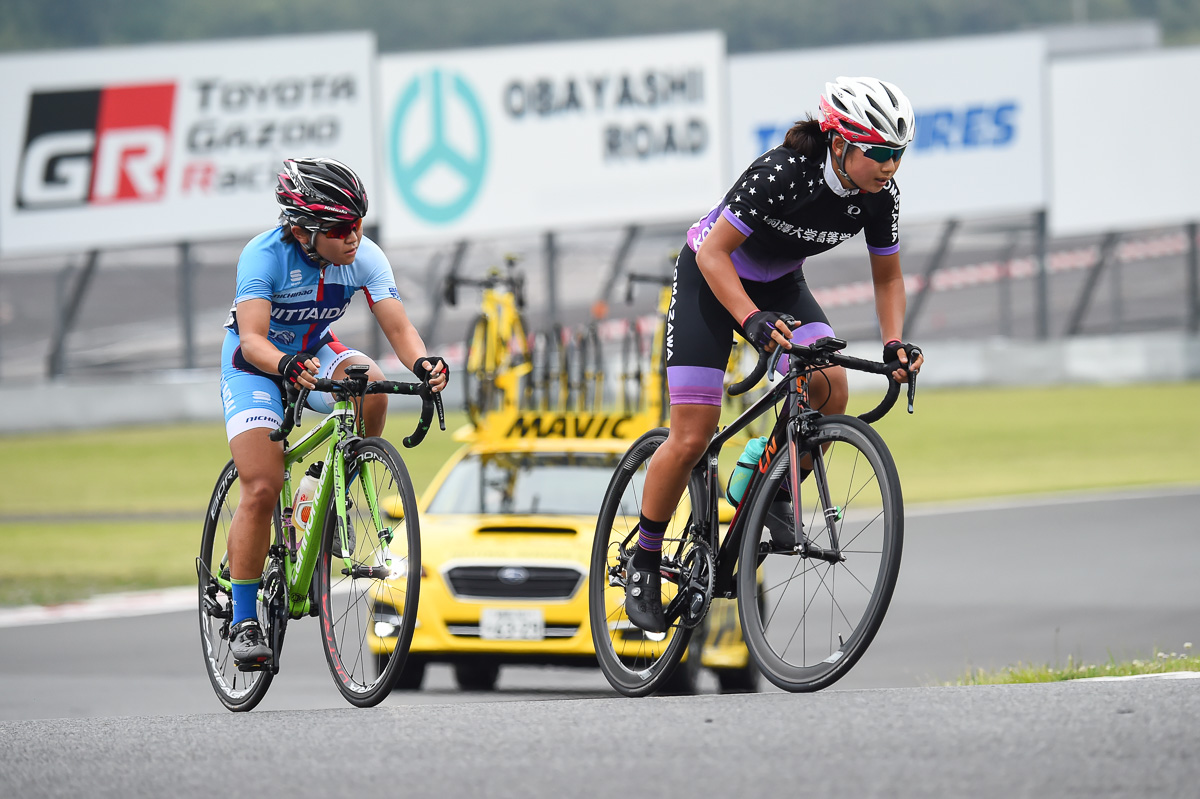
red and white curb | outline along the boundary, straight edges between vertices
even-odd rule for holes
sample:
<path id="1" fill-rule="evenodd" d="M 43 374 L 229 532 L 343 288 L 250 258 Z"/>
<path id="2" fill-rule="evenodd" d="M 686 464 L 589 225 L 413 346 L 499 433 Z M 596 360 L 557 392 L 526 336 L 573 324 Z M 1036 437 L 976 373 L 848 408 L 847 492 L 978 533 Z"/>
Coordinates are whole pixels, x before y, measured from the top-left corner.
<path id="1" fill-rule="evenodd" d="M 0 608 L 0 628 L 141 616 L 195 609 L 197 605 L 197 591 L 195 587 L 176 588 L 102 595 L 83 600 L 44 606 L 33 605 L 10 608 Z"/>

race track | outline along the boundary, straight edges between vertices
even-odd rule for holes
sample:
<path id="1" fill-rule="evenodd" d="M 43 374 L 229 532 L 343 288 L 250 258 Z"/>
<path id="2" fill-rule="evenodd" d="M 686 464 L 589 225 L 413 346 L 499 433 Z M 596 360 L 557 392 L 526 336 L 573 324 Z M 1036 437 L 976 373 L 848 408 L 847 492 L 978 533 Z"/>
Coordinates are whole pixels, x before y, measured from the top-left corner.
<path id="1" fill-rule="evenodd" d="M 281 672 L 260 708 L 247 716 L 228 714 L 215 700 L 202 670 L 193 614 L 187 612 L 0 628 L 0 796 L 188 796 L 211 792 L 214 778 L 253 793 L 289 789 L 304 796 L 371 788 L 401 795 L 552 796 L 630 791 L 641 774 L 663 795 L 784 790 L 849 796 L 1196 795 L 1195 720 L 1200 709 L 1200 679 L 1166 679 L 982 688 L 927 687 L 958 677 L 971 665 L 993 668 L 1013 663 L 1064 663 L 1069 655 L 1090 662 L 1148 656 L 1154 646 L 1173 652 L 1200 638 L 1200 597 L 1193 571 L 1200 560 L 1200 489 L 1186 488 L 909 510 L 902 576 L 883 629 L 865 657 L 842 683 L 820 694 L 677 697 L 636 700 L 616 698 L 597 670 L 508 669 L 494 694 L 460 694 L 445 670 L 434 670 L 424 692 L 394 695 L 380 708 L 364 712 L 347 707 L 328 678 L 314 623 L 292 625 Z"/>

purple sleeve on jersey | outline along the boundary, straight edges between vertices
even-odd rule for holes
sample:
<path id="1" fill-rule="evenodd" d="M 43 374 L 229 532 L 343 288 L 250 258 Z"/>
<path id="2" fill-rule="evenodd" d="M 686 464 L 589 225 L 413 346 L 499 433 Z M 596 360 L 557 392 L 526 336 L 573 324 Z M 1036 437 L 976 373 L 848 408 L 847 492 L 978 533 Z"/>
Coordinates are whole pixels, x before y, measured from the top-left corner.
<path id="1" fill-rule="evenodd" d="M 751 235 L 754 231 L 749 226 L 736 216 L 736 214 L 727 207 L 722 211 L 721 216 L 728 221 L 740 232 L 747 237 Z"/>
<path id="2" fill-rule="evenodd" d="M 885 247 L 874 247 L 867 244 L 867 248 L 870 253 L 877 255 L 891 255 L 897 253 L 899 249 L 899 244 L 898 243 Z"/>

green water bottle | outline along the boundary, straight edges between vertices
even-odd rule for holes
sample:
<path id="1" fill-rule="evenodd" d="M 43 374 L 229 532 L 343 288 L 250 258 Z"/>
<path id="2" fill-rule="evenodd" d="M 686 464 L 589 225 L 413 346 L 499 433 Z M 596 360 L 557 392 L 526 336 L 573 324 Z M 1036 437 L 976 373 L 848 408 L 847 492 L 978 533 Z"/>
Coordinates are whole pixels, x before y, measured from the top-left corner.
<path id="1" fill-rule="evenodd" d="M 726 499 L 735 507 L 739 504 L 743 497 L 746 487 L 755 468 L 765 449 L 767 439 L 765 436 L 751 439 L 746 445 L 740 456 L 727 484 Z"/>

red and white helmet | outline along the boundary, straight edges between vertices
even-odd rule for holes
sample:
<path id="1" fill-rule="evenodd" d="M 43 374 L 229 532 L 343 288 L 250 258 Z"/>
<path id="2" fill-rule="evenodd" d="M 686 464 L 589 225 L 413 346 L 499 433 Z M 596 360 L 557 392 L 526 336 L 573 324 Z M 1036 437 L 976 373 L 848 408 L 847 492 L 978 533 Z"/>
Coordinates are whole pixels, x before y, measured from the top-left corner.
<path id="1" fill-rule="evenodd" d="M 365 189 L 354 171 L 341 162 L 327 158 L 298 158 L 284 160 L 275 193 L 278 204 L 287 223 L 311 230 L 321 230 L 341 223 L 361 219 L 367 213 L 368 201 Z"/>
<path id="2" fill-rule="evenodd" d="M 916 129 L 913 108 L 906 96 L 893 84 L 870 77 L 838 77 L 836 81 L 827 83 L 825 94 L 820 97 L 821 131 L 834 131 L 849 143 L 878 144 L 895 148 L 906 147 L 912 140 Z"/>

